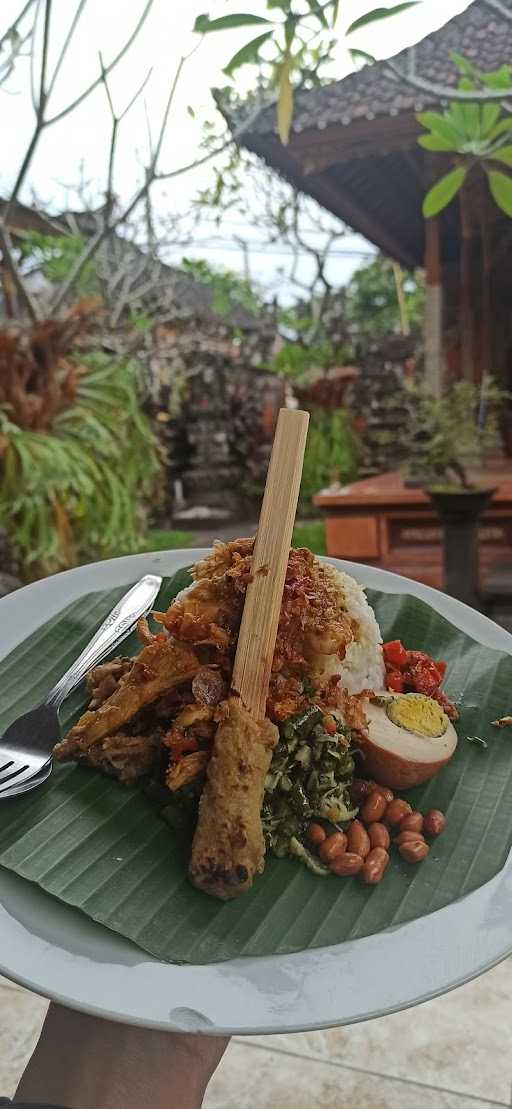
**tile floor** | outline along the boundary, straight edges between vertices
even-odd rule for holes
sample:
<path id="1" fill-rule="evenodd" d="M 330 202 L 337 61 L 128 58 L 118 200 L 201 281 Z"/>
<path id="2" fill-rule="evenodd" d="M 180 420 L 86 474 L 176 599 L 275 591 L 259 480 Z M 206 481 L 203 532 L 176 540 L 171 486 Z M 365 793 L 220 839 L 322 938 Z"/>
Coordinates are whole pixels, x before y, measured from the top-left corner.
<path id="1" fill-rule="evenodd" d="M 204 1109 L 373 1109 L 485 1109 L 490 1106 L 512 1106 L 512 960 L 508 960 L 473 983 L 418 1008 L 364 1024 L 317 1033 L 234 1040 L 208 1089 Z M 46 1007 L 45 1001 L 0 979 L 0 1093 L 10 1095 L 36 1040 Z"/>

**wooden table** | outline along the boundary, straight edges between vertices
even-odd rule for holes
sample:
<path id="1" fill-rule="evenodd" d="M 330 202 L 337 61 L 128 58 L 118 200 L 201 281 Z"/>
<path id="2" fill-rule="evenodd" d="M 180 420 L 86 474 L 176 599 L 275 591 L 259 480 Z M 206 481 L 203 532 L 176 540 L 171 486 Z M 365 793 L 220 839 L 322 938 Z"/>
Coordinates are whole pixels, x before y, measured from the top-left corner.
<path id="1" fill-rule="evenodd" d="M 325 523 L 327 553 L 332 556 L 368 563 L 399 573 L 438 588 L 442 588 L 442 530 L 429 499 L 421 489 L 406 487 L 400 472 L 391 472 L 337 489 L 322 491 L 312 499 L 321 510 Z M 496 490 L 490 506 L 482 518 L 480 533 L 480 559 L 482 585 L 494 564 L 512 561 L 512 460 L 506 459 L 497 462 L 484 472 L 472 474 L 472 479 Z"/>

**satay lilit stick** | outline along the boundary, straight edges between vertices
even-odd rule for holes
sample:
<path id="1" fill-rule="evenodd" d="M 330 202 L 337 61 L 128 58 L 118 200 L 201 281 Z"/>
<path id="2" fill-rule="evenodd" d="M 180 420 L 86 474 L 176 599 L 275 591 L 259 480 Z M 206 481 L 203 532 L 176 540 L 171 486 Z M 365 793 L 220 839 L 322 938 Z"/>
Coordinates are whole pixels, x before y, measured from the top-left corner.
<path id="1" fill-rule="evenodd" d="M 193 843 L 190 867 L 191 880 L 199 888 L 223 900 L 238 896 L 252 885 L 254 876 L 263 870 L 265 850 L 260 817 L 265 779 L 278 736 L 277 728 L 264 717 L 293 527 L 298 500 L 309 417 L 304 411 L 280 410 L 252 560 L 251 579 L 247 590 L 233 671 L 231 696 L 224 706 L 225 716 L 217 730 L 199 810 L 198 822 Z"/>

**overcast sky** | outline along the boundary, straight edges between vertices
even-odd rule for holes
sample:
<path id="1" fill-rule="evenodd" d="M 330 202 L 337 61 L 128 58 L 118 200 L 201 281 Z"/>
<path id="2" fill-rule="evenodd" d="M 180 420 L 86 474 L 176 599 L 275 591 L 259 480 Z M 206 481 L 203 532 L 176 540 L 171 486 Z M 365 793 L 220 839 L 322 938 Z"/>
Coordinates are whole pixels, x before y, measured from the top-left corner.
<path id="1" fill-rule="evenodd" d="M 198 38 L 191 31 L 196 16 L 206 9 L 212 17 L 240 10 L 264 14 L 263 0 L 157 0 L 134 47 L 112 76 L 111 83 L 117 111 L 125 105 L 151 66 L 153 71 L 145 91 L 147 113 L 155 131 L 158 126 L 163 106 L 180 57 L 191 50 Z M 79 165 L 83 161 L 85 178 L 90 182 L 90 194 L 100 203 L 105 180 L 109 138 L 109 121 L 103 90 L 99 90 L 76 111 L 44 133 L 22 198 L 29 202 L 32 187 L 47 208 L 55 210 L 77 201 L 73 188 L 79 178 Z M 161 170 L 172 170 L 194 159 L 197 153 L 201 120 L 216 118 L 209 88 L 227 83 L 221 70 L 230 57 L 251 35 L 251 28 L 208 35 L 192 58 L 186 63 L 180 80 L 162 152 Z M 144 7 L 143 0 L 89 0 L 71 51 L 61 71 L 49 106 L 52 115 L 76 96 L 97 73 L 99 50 L 107 62 L 121 45 Z M 468 0 L 425 0 L 417 7 L 352 35 L 350 44 L 379 57 L 386 57 L 422 38 L 468 6 Z M 28 60 L 21 60 L 4 93 L 0 91 L 2 154 L 0 192 L 5 195 L 13 182 L 33 125 Z M 142 101 L 138 103 L 126 120 L 119 143 L 115 189 L 124 198 L 132 193 L 137 166 L 147 157 L 147 121 Z M 154 199 L 158 212 L 186 211 L 190 196 L 208 183 L 210 170 L 206 167 L 155 188 Z M 242 263 L 229 238 L 235 228 L 226 223 L 223 240 L 206 246 L 200 230 L 201 243 L 194 252 L 215 263 L 241 269 Z M 78 0 L 53 0 L 53 48 L 54 57 Z M 369 0 L 341 0 L 339 21 L 340 41 L 349 23 L 375 5 Z M 269 252 L 255 256 L 256 278 L 268 281 L 284 258 Z M 21 9 L 21 0 L 0 0 L 0 35 Z M 337 283 L 342 284 L 361 259 L 340 256 L 335 262 Z M 347 51 L 341 45 L 331 74 L 335 80 L 353 69 Z M 343 243 L 347 250 L 364 252 L 370 248 L 358 236 Z M 241 77 L 250 83 L 250 70 Z M 391 0 L 381 0 L 384 6 L 392 6 Z"/>

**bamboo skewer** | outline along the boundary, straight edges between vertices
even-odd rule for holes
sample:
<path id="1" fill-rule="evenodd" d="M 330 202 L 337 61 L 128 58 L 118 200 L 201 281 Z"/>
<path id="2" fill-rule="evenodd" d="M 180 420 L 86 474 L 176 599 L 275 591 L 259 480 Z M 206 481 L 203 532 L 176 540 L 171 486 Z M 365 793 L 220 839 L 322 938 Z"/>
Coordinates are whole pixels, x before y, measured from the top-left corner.
<path id="1" fill-rule="evenodd" d="M 252 559 L 252 575 L 247 590 L 232 677 L 232 691 L 240 696 L 243 704 L 253 718 L 259 722 L 264 718 L 290 546 L 298 501 L 309 418 L 306 412 L 280 409 Z"/>

